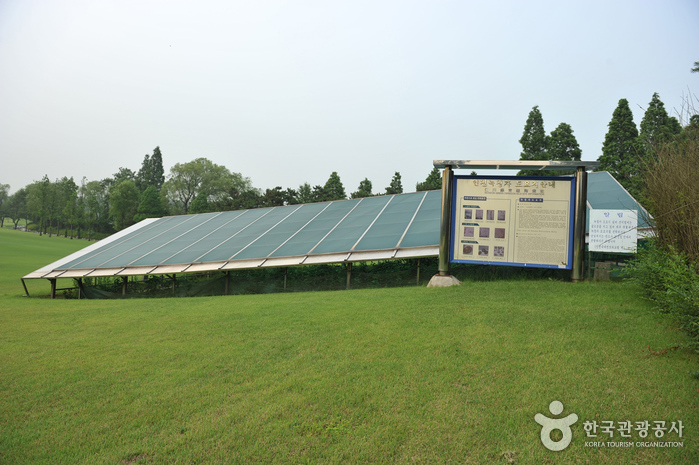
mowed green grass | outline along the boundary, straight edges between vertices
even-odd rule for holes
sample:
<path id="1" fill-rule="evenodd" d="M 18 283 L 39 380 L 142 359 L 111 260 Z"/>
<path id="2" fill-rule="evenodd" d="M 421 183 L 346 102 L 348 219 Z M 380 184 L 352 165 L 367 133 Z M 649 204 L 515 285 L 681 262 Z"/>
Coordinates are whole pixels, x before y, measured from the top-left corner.
<path id="1" fill-rule="evenodd" d="M 0 230 L 0 464 L 237 463 L 569 463 L 690 464 L 699 462 L 699 383 L 689 373 L 697 370 L 697 354 L 681 348 L 656 355 L 649 353 L 687 342 L 668 320 L 652 314 L 632 283 L 570 283 L 550 281 L 465 282 L 462 286 L 442 289 L 407 288 L 199 298 L 86 301 L 24 297 L 19 277 L 88 243 Z M 585 441 L 611 441 L 598 431 L 598 439 L 586 439 L 582 424 L 585 420 L 683 421 L 683 438 L 669 432 L 663 440 L 684 442 L 683 448 L 586 448 Z M 564 403 L 563 415 L 578 414 L 570 447 L 555 453 L 542 447 L 534 414 L 546 414 L 553 399 Z M 49 286 L 44 282 L 31 282 L 30 293 L 47 295 Z M 632 442 L 643 440 L 632 431 Z"/>

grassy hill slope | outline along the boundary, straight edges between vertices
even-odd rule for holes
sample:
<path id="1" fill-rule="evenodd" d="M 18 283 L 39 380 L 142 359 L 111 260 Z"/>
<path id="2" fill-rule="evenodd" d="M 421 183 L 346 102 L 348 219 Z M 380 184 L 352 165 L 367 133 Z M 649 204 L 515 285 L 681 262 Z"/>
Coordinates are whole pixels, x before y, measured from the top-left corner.
<path id="1" fill-rule="evenodd" d="M 631 283 L 570 283 L 551 281 L 466 282 L 462 286 L 442 289 L 406 288 L 219 297 L 106 301 L 70 300 L 23 297 L 19 277 L 78 248 L 75 241 L 0 230 L 0 447 L 0 463 L 366 463 L 699 463 L 699 383 L 688 374 L 697 369 L 697 354 L 676 347 L 686 339 L 665 320 L 652 314 Z M 662 439 L 642 438 L 632 429 L 630 441 L 682 441 L 683 448 L 586 447 L 586 441 L 620 441 L 618 430 L 612 438 L 598 430 L 596 438 L 585 438 L 584 421 L 684 422 L 683 438 L 668 431 Z M 547 408 L 554 399 L 564 403 L 563 415 L 578 414 L 571 445 L 559 453 L 543 448 L 535 413 L 552 417 Z"/>

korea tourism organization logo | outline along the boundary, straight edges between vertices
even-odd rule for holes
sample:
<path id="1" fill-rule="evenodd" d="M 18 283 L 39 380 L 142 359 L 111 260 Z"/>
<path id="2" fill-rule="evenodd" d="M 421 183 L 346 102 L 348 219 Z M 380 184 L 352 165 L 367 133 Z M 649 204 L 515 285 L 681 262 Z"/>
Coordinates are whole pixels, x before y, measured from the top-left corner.
<path id="1" fill-rule="evenodd" d="M 541 441 L 546 448 L 552 451 L 560 451 L 568 447 L 572 439 L 572 431 L 570 427 L 578 420 L 577 414 L 573 413 L 563 418 L 557 419 L 553 419 L 538 413 L 534 417 L 536 422 L 542 426 L 541 435 Z M 560 415 L 563 411 L 564 407 L 560 401 L 555 400 L 549 404 L 549 412 L 555 416 Z M 551 433 L 556 430 L 560 430 L 562 434 L 562 438 L 557 441 L 551 440 Z"/>
<path id="2" fill-rule="evenodd" d="M 633 422 L 629 420 L 620 421 L 604 420 L 584 420 L 582 424 L 585 435 L 584 447 L 601 448 L 659 448 L 684 447 L 684 442 L 680 441 L 683 437 L 684 424 L 681 420 L 672 421 L 658 420 L 645 420 Z M 570 445 L 573 438 L 573 431 L 571 426 L 578 422 L 579 417 L 575 412 L 560 418 L 552 418 L 537 412 L 533 419 L 541 426 L 540 438 L 543 445 L 548 449 L 555 452 L 562 451 Z M 563 414 L 564 406 L 560 401 L 555 400 L 549 404 L 549 412 L 555 417 Z M 551 436 L 555 431 L 559 431 L 560 439 L 554 440 Z"/>

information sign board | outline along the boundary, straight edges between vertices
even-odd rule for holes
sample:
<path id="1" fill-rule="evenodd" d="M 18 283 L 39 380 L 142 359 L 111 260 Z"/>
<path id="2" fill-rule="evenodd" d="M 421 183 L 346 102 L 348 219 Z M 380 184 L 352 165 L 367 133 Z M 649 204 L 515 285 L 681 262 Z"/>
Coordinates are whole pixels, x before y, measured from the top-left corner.
<path id="1" fill-rule="evenodd" d="M 635 253 L 637 248 L 637 228 L 638 224 L 637 211 L 633 210 L 607 210 L 591 209 L 590 214 L 589 237 L 589 251 L 617 253 Z"/>
<path id="2" fill-rule="evenodd" d="M 462 263 L 572 269 L 573 214 L 575 178 L 559 177 L 488 176 L 454 176 L 452 207 L 451 263 Z"/>

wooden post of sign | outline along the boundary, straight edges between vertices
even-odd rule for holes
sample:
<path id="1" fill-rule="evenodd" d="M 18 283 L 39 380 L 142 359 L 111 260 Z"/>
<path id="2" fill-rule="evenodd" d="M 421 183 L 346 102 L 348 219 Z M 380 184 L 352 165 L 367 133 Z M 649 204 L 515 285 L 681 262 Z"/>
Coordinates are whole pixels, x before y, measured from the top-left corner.
<path id="1" fill-rule="evenodd" d="M 437 274 L 432 277 L 427 287 L 445 287 L 462 284 L 454 276 L 450 275 L 450 266 L 451 224 L 452 209 L 453 183 L 453 171 L 451 165 L 446 165 L 443 171 L 442 180 L 442 207 L 440 223 L 439 265 Z"/>

